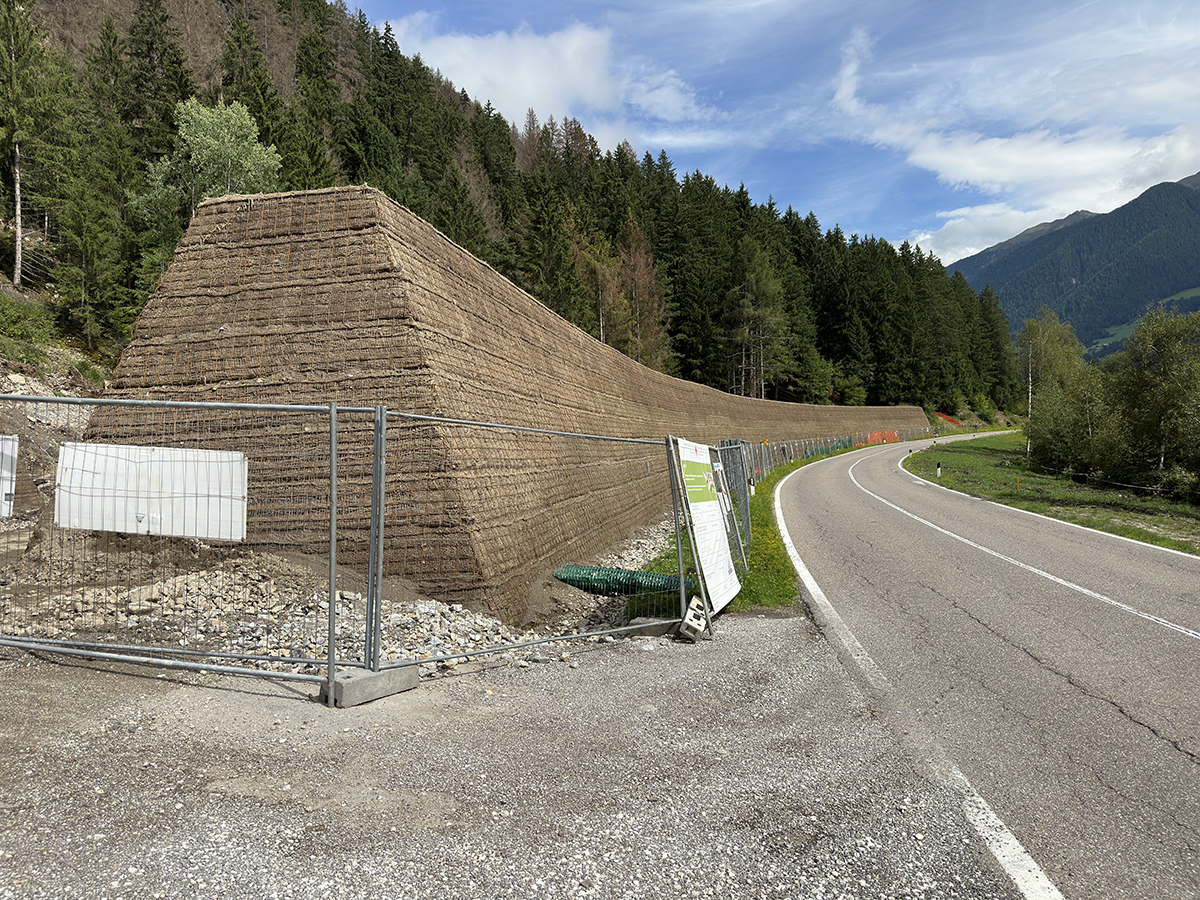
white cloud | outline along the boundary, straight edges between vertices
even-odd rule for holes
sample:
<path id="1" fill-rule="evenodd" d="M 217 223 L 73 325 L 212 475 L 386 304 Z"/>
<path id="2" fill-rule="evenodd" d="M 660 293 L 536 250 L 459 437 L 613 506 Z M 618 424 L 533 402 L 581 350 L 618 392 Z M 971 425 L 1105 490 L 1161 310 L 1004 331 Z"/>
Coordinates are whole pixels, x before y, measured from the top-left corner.
<path id="1" fill-rule="evenodd" d="M 969 255 L 1037 223 L 1055 219 L 1083 208 L 1102 213 L 1119 207 L 1158 182 L 1178 180 L 1200 170 L 1200 126 L 1192 122 L 1161 135 L 1138 139 L 1111 127 L 1097 127 L 1066 135 L 1041 130 L 994 139 L 977 134 L 922 133 L 908 143 L 893 143 L 905 151 L 910 162 L 934 173 L 946 183 L 1009 199 L 1002 204 L 988 203 L 937 214 L 948 223 L 932 234 L 923 235 L 919 243 L 947 261 Z"/>
<path id="2" fill-rule="evenodd" d="M 615 76 L 611 50 L 612 36 L 609 30 L 577 23 L 542 36 L 525 27 L 512 32 L 497 32 L 482 36 L 454 32 L 437 33 L 438 18 L 422 12 L 391 22 L 402 52 L 420 55 L 447 78 L 481 100 L 489 100 L 510 122 L 523 123 L 527 109 L 533 108 L 544 121 L 550 116 L 560 118 L 572 111 L 596 110 L 601 112 L 618 110 L 622 101 L 620 80 Z"/>
<path id="3" fill-rule="evenodd" d="M 865 105 L 858 99 L 859 72 L 864 59 L 870 58 L 870 41 L 866 29 L 856 28 L 851 37 L 843 47 L 841 67 L 838 74 L 833 102 L 834 106 L 850 116 L 860 116 L 866 112 Z"/>
<path id="4" fill-rule="evenodd" d="M 725 140 L 716 132 L 693 127 L 717 116 L 714 110 L 699 103 L 696 92 L 675 69 L 664 68 L 641 56 L 616 57 L 611 29 L 578 23 L 540 35 L 525 25 L 511 32 L 499 31 L 480 36 L 453 31 L 439 32 L 439 17 L 420 12 L 391 23 L 403 53 L 419 54 L 446 77 L 481 100 L 486 99 L 511 122 L 521 125 L 529 108 L 533 108 L 541 119 L 578 117 L 603 149 L 615 148 L 622 140 L 638 141 L 642 130 L 680 125 L 692 132 L 686 143 Z"/>
<path id="5" fill-rule="evenodd" d="M 649 61 L 643 60 L 631 66 L 624 76 L 623 92 L 627 102 L 642 114 L 650 118 L 672 123 L 694 121 L 709 118 L 713 111 L 701 106 L 693 90 L 675 70 L 657 71 Z"/>
<path id="6" fill-rule="evenodd" d="M 1018 234 L 1026 229 L 1042 222 L 1063 217 L 1050 209 L 1021 210 L 1004 203 L 992 203 L 938 212 L 937 216 L 946 222 L 938 231 L 918 232 L 908 236 L 908 240 L 936 256 L 944 263 L 949 264 L 979 252 Z"/>
<path id="7" fill-rule="evenodd" d="M 1103 57 L 1103 48 L 1093 42 L 1080 59 L 1061 58 L 1007 80 L 1003 72 L 1020 64 L 1025 52 L 993 61 L 977 60 L 968 79 L 950 77 L 932 92 L 916 85 L 910 93 L 898 89 L 894 75 L 878 100 L 868 100 L 872 43 L 865 31 L 856 28 L 844 43 L 831 106 L 843 115 L 847 136 L 902 153 L 910 164 L 933 174 L 942 184 L 994 199 L 937 215 L 946 222 L 939 230 L 909 235 L 943 259 L 952 260 L 974 253 L 1027 227 L 1084 208 L 1107 213 L 1158 182 L 1182 178 L 1200 169 L 1200 118 L 1196 117 L 1200 86 L 1177 78 L 1175 95 L 1143 77 L 1143 69 L 1155 67 L 1136 53 L 1117 58 Z M 1158 102 L 1151 112 L 1116 122 L 1112 111 L 1152 97 Z M 1184 123 L 1165 130 L 1154 120 L 1164 118 L 1175 124 L 1175 107 L 1187 107 Z M 1116 73 L 1130 76 L 1124 87 L 1113 88 Z M 1016 110 L 1007 122 L 997 117 Z M 1103 107 L 1107 115 L 1090 114 Z"/>

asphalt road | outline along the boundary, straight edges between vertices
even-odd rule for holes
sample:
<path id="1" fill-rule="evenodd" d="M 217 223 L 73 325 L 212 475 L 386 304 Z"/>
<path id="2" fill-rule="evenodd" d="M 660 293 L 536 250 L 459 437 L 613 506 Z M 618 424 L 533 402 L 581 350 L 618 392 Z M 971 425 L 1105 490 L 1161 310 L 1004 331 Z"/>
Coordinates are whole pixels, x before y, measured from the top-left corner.
<path id="1" fill-rule="evenodd" d="M 1200 887 L 1200 559 L 1038 517 L 948 491 L 910 475 L 900 465 L 913 445 L 866 449 L 801 468 L 783 484 L 777 502 L 793 545 L 807 570 L 808 594 L 822 628 L 872 691 L 891 704 L 951 783 L 961 773 L 1004 826 L 1033 873 L 1016 879 L 1028 897 L 1105 898 L 1199 898 Z"/>

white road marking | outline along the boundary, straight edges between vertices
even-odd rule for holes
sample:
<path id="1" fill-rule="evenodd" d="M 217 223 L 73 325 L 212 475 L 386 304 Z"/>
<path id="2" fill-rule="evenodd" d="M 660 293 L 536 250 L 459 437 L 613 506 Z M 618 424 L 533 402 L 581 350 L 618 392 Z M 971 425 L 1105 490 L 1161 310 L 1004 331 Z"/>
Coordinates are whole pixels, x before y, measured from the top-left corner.
<path id="1" fill-rule="evenodd" d="M 1019 841 L 1007 828 L 957 766 L 948 762 L 942 774 L 947 783 L 959 793 L 964 814 L 1019 891 L 1026 900 L 1065 900 L 1062 895 Z M 775 517 L 786 549 L 801 580 L 829 629 L 833 631 L 876 691 L 891 694 L 892 689 L 889 681 L 831 604 L 799 556 L 787 530 L 780 503 L 781 490 L 794 472 L 781 480 L 776 489 L 774 500 Z"/>
<path id="2" fill-rule="evenodd" d="M 1196 640 L 1200 640 L 1200 633 L 1162 618 L 1138 609 L 1005 555 L 939 526 L 887 500 L 862 486 L 854 476 L 853 470 L 860 462 L 881 454 L 877 453 L 860 459 L 849 467 L 848 474 L 851 480 L 860 490 L 889 507 L 943 534 L 1010 564 L 1092 598 Z"/>
<path id="3" fill-rule="evenodd" d="M 928 486 L 1002 508 L 1007 511 L 1042 519 L 1059 525 L 1086 531 L 1105 538 L 1134 544 L 1159 552 L 1192 558 L 1196 558 L 1196 554 L 1172 548 L 1147 543 L 1137 539 L 1102 531 L 1077 523 L 1055 518 L 1023 508 L 1005 505 L 995 501 L 981 499 L 928 480 L 907 470 L 904 465 L 909 455 L 897 459 L 897 467 L 921 486 Z"/>

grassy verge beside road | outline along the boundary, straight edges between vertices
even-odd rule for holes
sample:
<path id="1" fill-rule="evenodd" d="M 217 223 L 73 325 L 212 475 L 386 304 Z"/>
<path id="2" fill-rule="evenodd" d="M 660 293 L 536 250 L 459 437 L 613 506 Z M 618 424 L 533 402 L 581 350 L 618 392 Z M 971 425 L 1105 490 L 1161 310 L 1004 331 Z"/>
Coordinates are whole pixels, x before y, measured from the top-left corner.
<path id="1" fill-rule="evenodd" d="M 1190 553 L 1200 554 L 1200 507 L 1126 489 L 1087 484 L 1026 467 L 1024 436 L 1017 432 L 937 444 L 906 459 L 905 466 L 912 473 L 950 489 L 1088 527 Z M 799 603 L 795 574 L 773 516 L 773 492 L 781 479 L 812 460 L 782 467 L 758 485 L 751 501 L 752 540 L 748 571 L 738 595 L 727 608 L 731 612 L 786 608 Z M 677 551 L 673 545 L 646 567 L 647 571 L 677 574 Z M 689 577 L 696 578 L 691 566 L 690 547 L 684 546 Z M 937 476 L 937 464 L 941 463 L 941 478 Z"/>
<path id="2" fill-rule="evenodd" d="M 1126 488 L 1076 482 L 1067 476 L 1058 476 L 1024 465 L 1025 441 L 1023 434 L 1011 433 L 941 444 L 909 457 L 904 466 L 914 474 L 954 490 L 1095 529 L 1194 554 L 1200 554 L 1200 508 L 1187 503 L 1172 501 Z M 937 464 L 941 463 L 941 478 L 937 476 Z"/>
<path id="3" fill-rule="evenodd" d="M 756 486 L 755 494 L 751 499 L 751 518 L 752 540 L 748 561 L 749 569 L 742 581 L 742 588 L 726 609 L 731 612 L 744 612 L 754 610 L 782 610 L 799 603 L 795 572 L 774 519 L 773 504 L 774 490 L 783 477 L 807 463 L 802 461 L 779 468 Z M 676 548 L 672 545 L 646 567 L 647 571 L 674 574 L 678 572 Z M 695 578 L 689 547 L 685 545 L 684 554 L 689 577 Z"/>

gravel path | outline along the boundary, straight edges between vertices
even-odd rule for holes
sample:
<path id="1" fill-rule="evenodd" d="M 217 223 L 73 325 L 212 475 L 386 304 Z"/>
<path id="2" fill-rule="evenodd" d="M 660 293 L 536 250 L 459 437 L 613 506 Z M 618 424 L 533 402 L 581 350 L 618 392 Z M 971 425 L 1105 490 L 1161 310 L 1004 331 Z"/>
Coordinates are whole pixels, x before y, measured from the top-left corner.
<path id="1" fill-rule="evenodd" d="M 803 617 L 724 616 L 715 639 L 695 645 L 658 638 L 573 646 L 567 660 L 522 667 L 506 665 L 444 675 L 409 692 L 350 709 L 327 709 L 295 685 L 228 676 L 188 676 L 0 650 L 0 808 L 0 897 L 339 898 L 667 898 L 1013 898 L 1017 896 L 966 823 L 955 797 L 930 776 L 898 723 L 863 694 L 814 627 Z"/>

